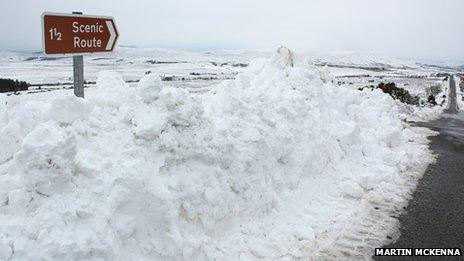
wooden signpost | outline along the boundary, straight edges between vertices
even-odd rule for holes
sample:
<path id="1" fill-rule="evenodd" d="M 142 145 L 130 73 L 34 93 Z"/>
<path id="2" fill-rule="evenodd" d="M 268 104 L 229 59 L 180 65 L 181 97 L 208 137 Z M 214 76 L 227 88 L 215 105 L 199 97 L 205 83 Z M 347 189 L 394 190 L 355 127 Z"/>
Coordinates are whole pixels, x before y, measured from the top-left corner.
<path id="1" fill-rule="evenodd" d="M 43 50 L 45 55 L 73 55 L 74 79 L 74 94 L 79 97 L 84 97 L 84 82 L 83 55 L 88 54 L 113 52 L 117 43 L 118 33 L 113 17 L 83 15 L 77 12 L 72 14 L 50 13 L 45 12 L 42 16 L 43 42 Z"/>

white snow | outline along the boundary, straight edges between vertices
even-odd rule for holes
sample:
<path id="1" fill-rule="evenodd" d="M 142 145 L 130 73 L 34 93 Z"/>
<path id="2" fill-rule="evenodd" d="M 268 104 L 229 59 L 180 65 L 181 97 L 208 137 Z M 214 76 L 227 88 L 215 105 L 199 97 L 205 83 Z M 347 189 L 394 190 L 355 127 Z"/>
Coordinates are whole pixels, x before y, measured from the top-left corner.
<path id="1" fill-rule="evenodd" d="M 454 76 L 455 83 L 456 89 L 456 99 L 457 105 L 460 110 L 464 110 L 464 92 L 462 91 L 461 84 L 461 78 L 458 74 L 458 76 Z"/>
<path id="2" fill-rule="evenodd" d="M 158 96 L 160 92 L 162 87 L 161 80 L 159 76 L 159 75 L 152 74 L 148 74 L 141 79 L 138 84 L 138 95 L 143 98 L 144 102 L 151 102 L 155 100 Z"/>
<path id="3" fill-rule="evenodd" d="M 2 97 L 0 102 L 0 222 L 0 257 L 15 260 L 76 260 L 81 259 L 134 260 L 277 259 L 362 259 L 371 257 L 373 247 L 378 247 L 396 235 L 397 220 L 393 217 L 401 211 L 422 172 L 432 160 L 425 137 L 430 134 L 423 129 L 411 128 L 400 119 L 398 103 L 378 90 L 357 91 L 324 83 L 312 67 L 303 64 L 287 67 L 278 55 L 268 59 L 254 60 L 247 69 L 232 81 L 225 81 L 203 97 L 193 96 L 185 90 L 164 86 L 150 74 L 135 88 L 128 87 L 119 74 L 112 72 L 100 72 L 95 90 L 86 94 L 86 100 L 68 97 L 54 99 L 51 103 L 43 100 L 28 101 L 23 97 Z"/>
<path id="4" fill-rule="evenodd" d="M 449 80 L 445 81 L 441 81 L 441 92 L 436 95 L 435 99 L 438 105 L 432 106 L 427 104 L 419 106 L 415 106 L 406 104 L 396 101 L 399 111 L 400 118 L 408 121 L 421 122 L 429 121 L 437 119 L 441 116 L 444 110 L 449 107 L 449 98 L 448 100 L 450 90 L 449 89 Z"/>
<path id="5" fill-rule="evenodd" d="M 87 118 L 90 114 L 93 108 L 91 104 L 84 99 L 80 99 L 74 96 L 68 96 L 70 97 L 59 98 L 55 99 L 51 104 L 49 111 L 49 115 L 50 119 L 63 124 L 70 124 L 79 119 L 83 119 Z"/>

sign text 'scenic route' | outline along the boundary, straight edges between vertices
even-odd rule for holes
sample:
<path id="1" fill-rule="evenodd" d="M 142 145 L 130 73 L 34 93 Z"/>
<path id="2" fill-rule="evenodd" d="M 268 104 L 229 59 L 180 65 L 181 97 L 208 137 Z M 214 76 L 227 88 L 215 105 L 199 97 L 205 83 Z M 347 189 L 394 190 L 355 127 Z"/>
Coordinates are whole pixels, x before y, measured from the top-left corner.
<path id="1" fill-rule="evenodd" d="M 93 16 L 73 14 L 43 13 L 42 18 L 43 36 L 44 54 L 60 54 L 58 55 L 68 54 L 76 55 L 81 54 L 108 52 L 112 52 L 115 48 L 118 36 L 118 32 L 113 17 Z"/>

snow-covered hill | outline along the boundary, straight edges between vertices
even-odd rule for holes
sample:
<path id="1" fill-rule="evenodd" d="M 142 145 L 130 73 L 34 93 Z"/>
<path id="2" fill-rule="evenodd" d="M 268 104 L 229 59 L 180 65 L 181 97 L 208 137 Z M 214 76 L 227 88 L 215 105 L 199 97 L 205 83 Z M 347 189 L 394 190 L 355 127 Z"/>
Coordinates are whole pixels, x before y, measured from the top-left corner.
<path id="1" fill-rule="evenodd" d="M 253 59 L 269 57 L 272 52 L 247 50 L 229 50 L 202 52 L 192 52 L 154 48 L 119 47 L 114 54 L 85 56 L 84 76 L 86 81 L 91 83 L 95 82 L 99 71 L 104 70 L 112 70 L 121 73 L 127 81 L 138 81 L 147 73 L 154 73 L 166 76 L 175 76 L 186 79 L 196 78 L 191 76 L 196 75 L 203 79 L 209 78 L 219 80 L 232 78 L 243 70 Z M 353 75 L 363 75 L 367 74 L 380 76 L 385 75 L 419 75 L 426 76 L 442 72 L 456 72 L 459 68 L 440 62 L 425 62 L 397 59 L 375 54 L 362 54 L 350 52 L 315 53 L 303 53 L 296 53 L 297 61 L 302 62 L 308 62 L 320 66 L 329 65 L 328 69 L 334 76 Z M 53 84 L 57 85 L 72 83 L 72 57 L 46 57 L 40 52 L 16 52 L 0 51 L 0 78 L 10 78 L 28 82 L 36 85 Z"/>

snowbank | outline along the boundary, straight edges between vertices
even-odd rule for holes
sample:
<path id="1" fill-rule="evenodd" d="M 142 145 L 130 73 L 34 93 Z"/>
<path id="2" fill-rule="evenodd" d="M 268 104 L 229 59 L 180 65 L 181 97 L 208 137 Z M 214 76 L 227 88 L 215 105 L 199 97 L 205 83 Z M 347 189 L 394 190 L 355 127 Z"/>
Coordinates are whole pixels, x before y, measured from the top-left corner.
<path id="1" fill-rule="evenodd" d="M 441 92 L 437 94 L 435 99 L 438 105 L 432 106 L 424 105 L 426 106 L 415 106 L 404 104 L 397 102 L 397 105 L 400 109 L 400 117 L 405 120 L 419 122 L 431 121 L 440 118 L 444 110 L 449 107 L 450 100 L 448 99 L 449 95 L 449 85 L 450 85 L 449 81 L 443 81 L 441 85 Z"/>
<path id="2" fill-rule="evenodd" d="M 455 75 L 454 77 L 456 89 L 456 101 L 457 105 L 460 110 L 464 110 L 464 93 L 461 88 L 461 79 L 459 75 Z"/>
<path id="3" fill-rule="evenodd" d="M 312 69 L 304 66 L 286 67 L 278 55 L 268 59 L 255 60 L 236 80 L 223 82 L 212 92 L 201 98 L 192 96 L 182 89 L 164 87 L 152 76 L 146 76 L 137 88 L 129 88 L 118 74 L 107 72 L 100 73 L 96 93 L 84 101 L 75 97 L 58 98 L 51 102 L 25 102 L 13 99 L 1 104 L 0 119 L 0 188 L 0 259 L 10 257 L 14 260 L 49 259 L 63 260 L 86 259 L 126 260 L 161 259 L 197 259 L 318 258 L 367 257 L 371 255 L 370 248 L 386 243 L 388 236 L 394 236 L 397 221 L 394 217 L 402 208 L 422 171 L 431 160 L 424 134 L 405 126 L 398 116 L 399 110 L 394 100 L 377 90 L 355 91 L 323 83 Z"/>

